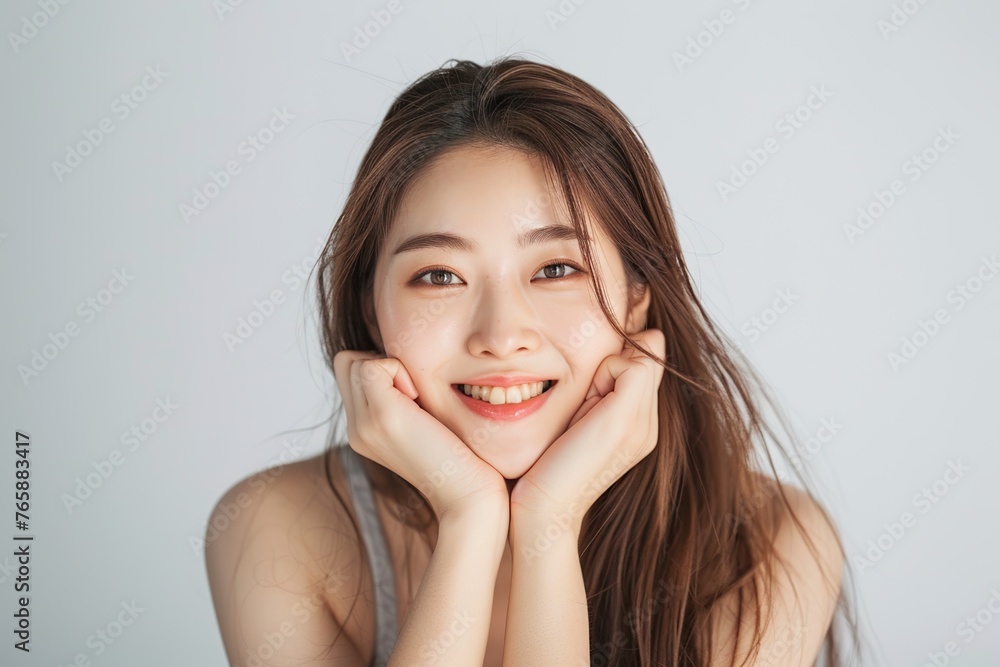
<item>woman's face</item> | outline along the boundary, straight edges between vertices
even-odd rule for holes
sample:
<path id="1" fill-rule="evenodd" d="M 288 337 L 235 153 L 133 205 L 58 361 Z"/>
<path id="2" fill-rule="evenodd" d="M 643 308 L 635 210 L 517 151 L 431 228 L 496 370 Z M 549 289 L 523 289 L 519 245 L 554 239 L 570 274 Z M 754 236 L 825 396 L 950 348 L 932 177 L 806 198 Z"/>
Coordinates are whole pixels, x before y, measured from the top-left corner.
<path id="1" fill-rule="evenodd" d="M 500 147 L 467 146 L 452 149 L 426 168 L 409 187 L 377 263 L 374 282 L 375 337 L 388 356 L 400 359 L 418 390 L 417 404 L 450 429 L 481 458 L 508 479 L 519 478 L 566 429 L 585 398 L 598 366 L 606 356 L 621 353 L 623 341 L 606 321 L 585 272 L 586 268 L 565 209 L 548 193 L 541 161 L 516 150 Z M 598 225 L 590 224 L 593 257 L 608 299 L 620 324 L 631 333 L 643 328 L 649 293 L 627 314 L 626 278 L 618 250 Z M 517 401 L 509 387 L 528 385 L 532 379 L 556 381 L 546 392 L 533 399 L 521 392 L 522 403 L 499 405 L 500 397 Z M 488 385 L 486 402 L 460 393 L 463 384 L 475 384 Z"/>

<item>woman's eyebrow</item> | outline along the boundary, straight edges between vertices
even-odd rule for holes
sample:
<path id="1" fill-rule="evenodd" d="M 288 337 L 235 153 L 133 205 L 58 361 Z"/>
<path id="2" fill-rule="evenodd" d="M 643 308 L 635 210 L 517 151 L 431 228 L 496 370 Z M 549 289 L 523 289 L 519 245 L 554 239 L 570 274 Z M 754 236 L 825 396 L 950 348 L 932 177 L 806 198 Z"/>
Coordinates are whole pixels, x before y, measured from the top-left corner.
<path id="1" fill-rule="evenodd" d="M 442 232 L 436 233 L 419 234 L 409 237 L 397 246 L 392 254 L 394 256 L 405 252 L 428 248 L 460 251 L 469 253 L 477 251 L 479 245 L 474 241 L 451 233 Z M 580 238 L 573 226 L 563 225 L 548 225 L 548 226 L 533 228 L 519 234 L 516 239 L 516 244 L 519 249 L 525 249 L 533 245 L 556 241 L 572 240 L 579 242 Z"/>

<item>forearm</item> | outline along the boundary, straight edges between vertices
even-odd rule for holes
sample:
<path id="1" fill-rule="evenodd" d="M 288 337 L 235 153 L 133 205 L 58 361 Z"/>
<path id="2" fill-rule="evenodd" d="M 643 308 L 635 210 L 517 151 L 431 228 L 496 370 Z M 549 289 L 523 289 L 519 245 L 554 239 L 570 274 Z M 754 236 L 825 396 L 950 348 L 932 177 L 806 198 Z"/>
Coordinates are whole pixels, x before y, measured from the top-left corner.
<path id="1" fill-rule="evenodd" d="M 531 518 L 514 514 L 511 518 L 511 548 L 513 560 L 512 579 L 504 643 L 503 666 L 508 667 L 543 665 L 554 667 L 569 666 L 577 667 L 590 665 L 588 608 L 578 549 L 578 528 L 574 526 L 561 526 L 550 519 Z"/>
<path id="2" fill-rule="evenodd" d="M 415 597 L 407 614 L 388 664 L 392 667 L 419 665 L 469 666 L 482 664 L 488 639 L 496 577 L 506 543 L 508 519 L 505 511 L 484 510 L 467 512 L 459 516 L 444 516 L 439 526 L 437 543 Z"/>

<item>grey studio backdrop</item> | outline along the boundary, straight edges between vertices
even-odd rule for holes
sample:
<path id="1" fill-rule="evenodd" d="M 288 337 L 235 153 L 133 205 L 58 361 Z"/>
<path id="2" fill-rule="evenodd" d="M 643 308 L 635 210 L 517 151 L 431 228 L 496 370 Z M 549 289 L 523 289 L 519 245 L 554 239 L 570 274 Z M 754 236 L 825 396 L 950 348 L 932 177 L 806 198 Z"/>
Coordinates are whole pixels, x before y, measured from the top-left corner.
<path id="1" fill-rule="evenodd" d="M 698 289 L 713 318 L 745 349 L 782 401 L 806 447 L 799 453 L 842 531 L 855 582 L 869 665 L 1000 665 L 998 342 L 1000 338 L 1000 234 L 996 201 L 1000 7 L 985 0 L 806 3 L 750 0 L 680 3 L 581 1 L 466 3 L 397 0 L 344 3 L 217 0 L 130 3 L 15 0 L 3 4 L 0 243 L 3 465 L 0 469 L 0 596 L 2 665 L 225 665 L 199 545 L 212 505 L 232 483 L 266 467 L 320 452 L 334 384 L 319 351 L 312 287 L 303 280 L 340 209 L 361 156 L 393 96 L 415 77 L 455 57 L 479 61 L 514 52 L 557 65 L 598 86 L 637 124 L 663 173 Z M 18 540 L 30 534 L 30 654 L 17 650 Z M 14 523 L 18 431 L 29 437 L 30 506 L 24 531 Z"/>

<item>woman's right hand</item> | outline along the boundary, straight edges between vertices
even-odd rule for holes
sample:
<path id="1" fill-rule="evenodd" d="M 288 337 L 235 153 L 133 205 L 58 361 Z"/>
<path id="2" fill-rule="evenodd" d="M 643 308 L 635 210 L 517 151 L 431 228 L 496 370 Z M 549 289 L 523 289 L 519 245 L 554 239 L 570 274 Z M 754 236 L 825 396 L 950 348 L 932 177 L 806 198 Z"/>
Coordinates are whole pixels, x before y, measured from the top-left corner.
<path id="1" fill-rule="evenodd" d="M 505 480 L 500 473 L 481 459 L 449 429 L 415 402 L 418 394 L 412 379 L 400 360 L 371 352 L 344 350 L 334 356 L 334 372 L 345 407 L 350 446 L 358 453 L 393 471 L 414 486 L 426 497 L 440 522 L 445 515 L 483 507 L 509 508 L 509 498 Z"/>

